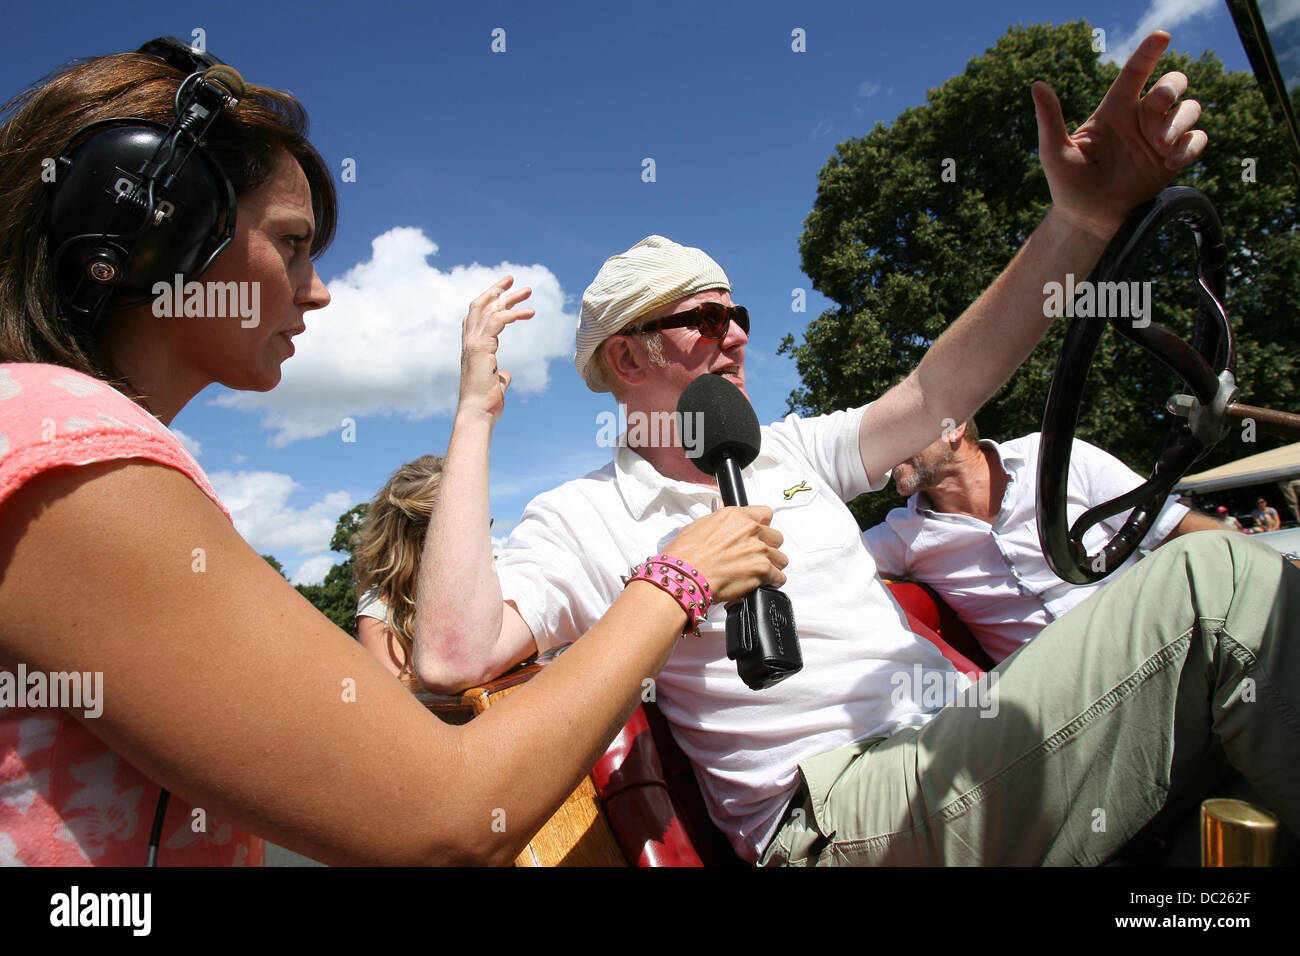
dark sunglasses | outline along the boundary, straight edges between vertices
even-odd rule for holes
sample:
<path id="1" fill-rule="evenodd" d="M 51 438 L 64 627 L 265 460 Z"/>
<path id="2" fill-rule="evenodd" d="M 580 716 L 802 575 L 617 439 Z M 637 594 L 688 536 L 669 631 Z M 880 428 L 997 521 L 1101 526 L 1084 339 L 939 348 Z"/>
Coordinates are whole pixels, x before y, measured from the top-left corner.
<path id="1" fill-rule="evenodd" d="M 621 330 L 619 334 L 627 335 L 673 328 L 691 327 L 696 328 L 702 338 L 721 340 L 727 335 L 731 322 L 735 322 L 747 335 L 750 328 L 749 316 L 746 308 L 742 306 L 728 306 L 715 302 L 706 302 L 692 309 Z"/>

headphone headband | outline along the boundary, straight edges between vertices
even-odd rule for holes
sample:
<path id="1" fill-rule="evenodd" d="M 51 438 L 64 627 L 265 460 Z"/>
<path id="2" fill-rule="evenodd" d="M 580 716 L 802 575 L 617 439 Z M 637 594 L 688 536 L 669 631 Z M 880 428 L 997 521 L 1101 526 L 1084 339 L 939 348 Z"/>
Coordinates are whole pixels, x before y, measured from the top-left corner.
<path id="1" fill-rule="evenodd" d="M 155 56 L 160 58 L 187 75 L 218 65 L 225 65 L 223 61 L 209 52 L 197 50 L 174 36 L 164 36 L 155 38 L 141 45 L 136 52 Z"/>

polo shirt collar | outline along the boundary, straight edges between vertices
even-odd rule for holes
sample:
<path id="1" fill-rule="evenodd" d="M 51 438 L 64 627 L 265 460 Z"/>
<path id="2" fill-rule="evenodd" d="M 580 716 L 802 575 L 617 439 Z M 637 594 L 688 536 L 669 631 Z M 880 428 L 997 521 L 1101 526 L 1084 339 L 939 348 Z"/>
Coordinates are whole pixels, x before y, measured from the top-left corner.
<path id="1" fill-rule="evenodd" d="M 718 497 L 718 493 L 714 490 L 663 476 L 647 460 L 623 443 L 624 436 L 620 436 L 620 441 L 614 452 L 614 467 L 616 484 L 633 520 L 640 521 L 660 494 L 670 492 L 708 502 Z"/>
<path id="2" fill-rule="evenodd" d="M 644 458 L 626 445 L 626 433 L 620 435 L 613 456 L 616 484 L 634 520 L 640 521 L 657 498 L 667 491 L 691 497 L 708 504 L 720 496 L 716 490 L 663 476 Z M 762 461 L 770 465 L 780 465 L 780 460 L 770 449 L 770 444 L 766 439 L 766 429 L 761 429 L 760 451 L 754 462 L 742 470 L 742 474 L 751 470 Z"/>
<path id="3" fill-rule="evenodd" d="M 1011 461 L 1020 462 L 1025 462 L 1028 460 L 1025 454 L 1009 450 L 1006 446 L 1000 445 L 991 439 L 981 439 L 980 442 L 981 447 L 987 447 L 992 449 L 999 460 L 1004 465 L 1004 470 L 1010 474 L 1011 470 L 1005 467 L 1006 463 Z"/>

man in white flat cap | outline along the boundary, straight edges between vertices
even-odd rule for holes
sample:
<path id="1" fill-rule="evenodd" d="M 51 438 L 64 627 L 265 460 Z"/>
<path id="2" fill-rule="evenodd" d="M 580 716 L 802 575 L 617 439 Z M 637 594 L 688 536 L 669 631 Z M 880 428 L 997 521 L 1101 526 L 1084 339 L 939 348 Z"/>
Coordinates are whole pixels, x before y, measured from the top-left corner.
<path id="1" fill-rule="evenodd" d="M 1101 863 L 1117 852 L 1193 774 L 1216 726 L 1231 760 L 1295 830 L 1300 828 L 1300 735 L 1277 732 L 1279 711 L 1300 727 L 1300 655 L 1281 655 L 1285 628 L 1295 645 L 1298 615 L 1270 614 L 1273 600 L 1300 603 L 1300 574 L 1243 536 L 1206 533 L 1170 545 L 1043 633 L 976 688 L 907 624 L 882 584 L 844 501 L 886 485 L 891 468 L 933 442 L 949 420 L 965 421 L 1025 359 L 1051 322 L 1044 314 L 1044 284 L 1088 272 L 1132 207 L 1153 195 L 1206 145 L 1182 74 L 1166 74 L 1144 97 L 1141 92 L 1169 36 L 1156 32 L 1138 48 L 1091 119 L 1069 136 L 1054 94 L 1041 82 L 1032 89 L 1054 208 L 998 279 L 944 334 L 907 378 L 868 406 L 810 419 L 793 416 L 762 429 L 760 454 L 743 473 L 750 500 L 770 506 L 789 561 L 784 588 L 796 610 L 804 669 L 763 692 L 746 688 L 724 650 L 724 609 L 713 607 L 697 638 L 680 640 L 655 683 L 656 699 L 696 770 L 710 813 L 742 858 L 755 863 Z M 510 377 L 491 362 L 487 374 L 466 375 L 438 501 L 421 563 L 415 665 L 423 682 L 448 691 L 494 676 L 531 653 L 581 638 L 614 601 L 631 566 L 665 550 L 678 530 L 715 508 L 718 492 L 675 445 L 619 446 L 608 466 L 535 498 L 493 568 L 486 522 L 488 443 Z M 719 374 L 744 389 L 749 314 L 734 304 L 725 272 L 706 253 L 652 235 L 605 264 L 583 297 L 575 362 L 586 383 L 626 404 L 628 418 L 671 414 L 685 386 L 700 374 Z M 474 302 L 465 324 L 466 368 L 479 368 L 506 324 L 527 314 L 505 279 Z M 1231 695 L 1249 676 L 1260 706 Z"/>

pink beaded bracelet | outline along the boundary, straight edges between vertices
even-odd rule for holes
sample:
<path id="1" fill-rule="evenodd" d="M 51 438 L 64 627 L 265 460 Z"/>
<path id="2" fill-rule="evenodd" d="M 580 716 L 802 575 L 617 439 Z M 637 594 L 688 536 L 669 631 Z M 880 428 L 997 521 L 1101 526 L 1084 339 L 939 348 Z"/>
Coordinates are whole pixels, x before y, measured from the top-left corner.
<path id="1" fill-rule="evenodd" d="M 712 600 L 711 588 L 700 572 L 680 559 L 661 554 L 647 558 L 645 562 L 631 569 L 631 574 L 624 579 L 624 585 L 634 580 L 644 580 L 658 587 L 677 600 L 687 614 L 687 622 L 682 634 L 699 637 L 699 624 L 705 620 Z"/>

